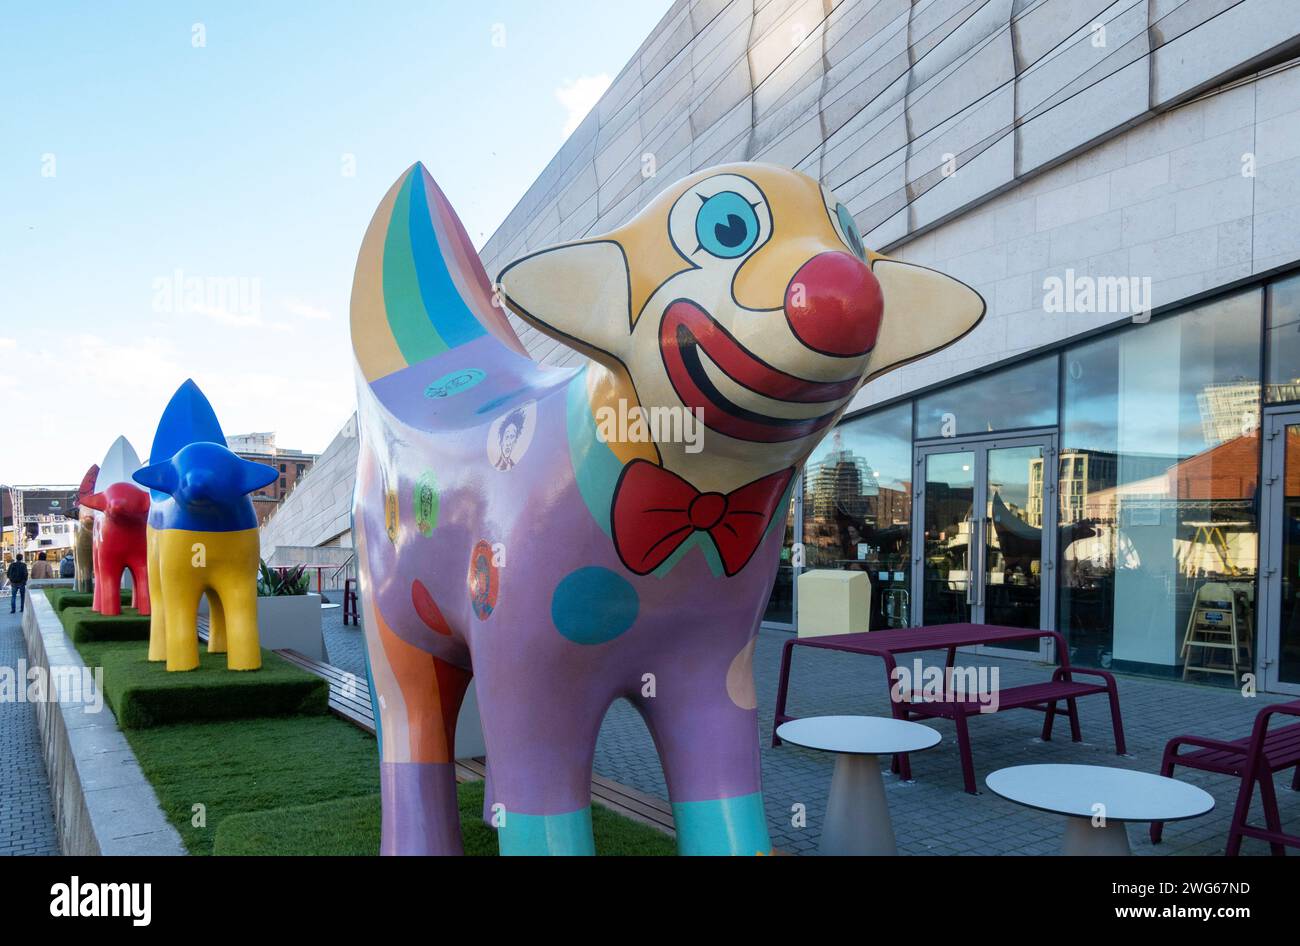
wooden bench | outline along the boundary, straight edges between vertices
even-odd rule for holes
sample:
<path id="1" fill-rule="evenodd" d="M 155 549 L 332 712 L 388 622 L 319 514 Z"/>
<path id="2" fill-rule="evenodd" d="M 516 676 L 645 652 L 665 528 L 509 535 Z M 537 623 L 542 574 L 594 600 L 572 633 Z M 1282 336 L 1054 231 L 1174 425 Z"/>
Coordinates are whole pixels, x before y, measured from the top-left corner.
<path id="1" fill-rule="evenodd" d="M 1108 696 L 1117 755 L 1127 753 L 1116 682 L 1109 672 L 1070 666 L 1066 643 L 1059 632 L 987 625 L 955 624 L 807 638 L 792 638 L 784 643 L 774 720 L 772 745 L 781 745 L 775 728 L 793 718 L 786 714 L 791 657 L 794 648 L 800 646 L 876 656 L 884 660 L 893 716 L 900 719 L 947 718 L 955 723 L 965 791 L 978 794 L 967 723 L 968 718 L 990 712 L 978 697 L 929 699 L 915 687 L 910 694 L 895 693 L 897 654 L 934 650 L 947 650 L 946 671 L 953 669 L 958 647 L 990 645 L 1047 637 L 1054 639 L 1060 663 L 1047 682 L 998 689 L 996 711 L 1025 708 L 1046 713 L 1041 738 L 1050 741 L 1056 715 L 1062 711 L 1069 717 L 1072 741 L 1082 741 L 1076 701 L 1081 697 L 1104 693 Z M 893 758 L 893 770 L 911 780 L 910 762 L 906 754 Z M 1073 677 L 1081 674 L 1097 680 L 1079 681 Z"/>
<path id="2" fill-rule="evenodd" d="M 1295 767 L 1291 788 L 1300 792 L 1300 722 L 1269 730 L 1269 724 L 1274 716 L 1300 717 L 1300 700 L 1266 707 L 1258 713 L 1250 735 L 1230 742 L 1189 735 L 1176 737 L 1167 743 L 1162 761 L 1161 774 L 1169 777 L 1177 766 L 1233 776 L 1241 780 L 1225 852 L 1229 856 L 1238 856 L 1244 836 L 1268 841 L 1273 854 L 1283 855 L 1285 846 L 1300 847 L 1300 836 L 1282 832 L 1273 778 L 1275 772 Z M 1262 828 L 1247 823 L 1256 782 L 1259 786 L 1267 827 Z M 1149 834 L 1153 843 L 1161 843 L 1163 822 L 1152 822 Z M 1191 747 L 1193 751 L 1180 754 L 1181 747 Z"/>

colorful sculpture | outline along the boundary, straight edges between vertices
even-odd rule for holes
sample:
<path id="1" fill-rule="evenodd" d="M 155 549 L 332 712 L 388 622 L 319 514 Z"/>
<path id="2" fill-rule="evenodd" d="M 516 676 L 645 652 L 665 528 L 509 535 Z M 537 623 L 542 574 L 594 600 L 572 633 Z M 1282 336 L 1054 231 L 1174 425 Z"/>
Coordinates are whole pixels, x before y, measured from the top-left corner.
<path id="1" fill-rule="evenodd" d="M 779 560 L 791 490 L 800 466 L 866 379 L 950 343 L 974 327 L 985 311 L 980 295 L 954 279 L 865 250 L 849 211 L 814 180 L 783 168 L 743 163 L 700 172 L 667 189 L 630 223 L 606 235 L 535 252 L 508 265 L 499 278 L 507 305 L 535 328 L 592 358 L 587 366 L 552 370 L 527 358 L 453 210 L 418 163 L 386 194 L 360 248 L 352 301 L 352 340 L 358 368 L 361 442 L 354 514 L 370 671 L 381 743 L 384 853 L 459 853 L 452 744 L 458 707 L 473 672 L 489 759 L 488 805 L 503 853 L 591 853 L 590 780 L 596 734 L 611 702 L 622 697 L 638 708 L 653 736 L 666 774 L 681 853 L 754 855 L 771 849 L 761 795 L 756 700 L 751 667 L 756 633 Z"/>
<path id="2" fill-rule="evenodd" d="M 136 452 L 124 437 L 118 437 L 110 447 L 95 478 L 93 492 L 80 497 L 81 504 L 94 511 L 92 556 L 94 576 L 93 610 L 106 615 L 119 615 L 121 611 L 120 591 L 123 574 L 129 570 L 133 586 L 132 605 L 142 615 L 150 615 L 150 590 L 147 572 L 146 523 L 149 507 L 148 494 L 132 482 L 131 475 L 140 465 Z"/>
<path id="3" fill-rule="evenodd" d="M 70 517 L 73 521 L 74 540 L 73 547 L 75 569 L 74 576 L 74 590 L 83 593 L 93 592 L 93 548 L 94 512 L 83 500 L 94 491 L 94 486 L 100 467 L 96 464 L 90 467 L 80 484 L 77 494 L 77 504 Z"/>
<path id="4" fill-rule="evenodd" d="M 188 671 L 198 666 L 197 614 L 201 596 L 208 596 L 210 624 L 208 651 L 227 654 L 228 670 L 255 670 L 262 666 L 257 624 L 256 577 L 260 553 L 256 514 L 248 494 L 274 480 L 278 474 L 272 467 L 244 460 L 227 449 L 221 428 L 207 399 L 191 379 L 179 386 L 163 413 L 151 449 L 149 465 L 135 472 L 134 480 L 149 489 L 152 500 L 148 518 L 149 575 L 158 601 L 151 620 L 149 661 L 166 661 L 167 671 Z"/>

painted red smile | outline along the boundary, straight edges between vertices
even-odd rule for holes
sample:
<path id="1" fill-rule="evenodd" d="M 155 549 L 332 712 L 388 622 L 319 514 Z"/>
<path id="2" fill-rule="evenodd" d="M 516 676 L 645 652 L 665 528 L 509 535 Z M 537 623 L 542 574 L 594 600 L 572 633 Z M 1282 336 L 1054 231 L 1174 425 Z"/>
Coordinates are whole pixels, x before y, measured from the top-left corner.
<path id="1" fill-rule="evenodd" d="M 762 361 L 746 349 L 704 310 L 689 300 L 675 300 L 666 309 L 659 331 L 660 349 L 670 381 L 686 407 L 702 411 L 705 425 L 720 433 L 741 440 L 760 442 L 782 442 L 800 439 L 832 423 L 841 401 L 852 393 L 860 380 L 857 376 L 834 382 L 816 382 L 790 375 Z M 722 394 L 708 377 L 700 358 L 700 349 L 728 378 L 747 389 L 771 399 L 793 403 L 835 403 L 836 407 L 824 414 L 808 418 L 784 418 L 765 415 L 737 405 Z"/>

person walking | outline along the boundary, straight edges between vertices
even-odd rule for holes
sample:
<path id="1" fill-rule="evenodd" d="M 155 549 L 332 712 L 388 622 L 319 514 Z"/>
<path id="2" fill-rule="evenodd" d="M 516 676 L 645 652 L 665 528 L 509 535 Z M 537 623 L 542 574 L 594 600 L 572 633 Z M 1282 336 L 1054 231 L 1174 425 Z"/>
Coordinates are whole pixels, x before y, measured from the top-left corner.
<path id="1" fill-rule="evenodd" d="M 75 559 L 72 551 L 70 548 L 61 559 L 59 565 L 59 577 L 62 579 L 70 579 L 75 577 Z"/>
<path id="2" fill-rule="evenodd" d="M 11 586 L 11 614 L 25 610 L 26 590 L 26 584 L 28 577 L 28 568 L 20 552 L 9 566 L 6 573 Z"/>
<path id="3" fill-rule="evenodd" d="M 47 580 L 54 577 L 54 573 L 53 568 L 47 557 L 47 553 L 43 552 L 38 552 L 38 559 L 32 567 L 30 576 L 32 580 Z"/>

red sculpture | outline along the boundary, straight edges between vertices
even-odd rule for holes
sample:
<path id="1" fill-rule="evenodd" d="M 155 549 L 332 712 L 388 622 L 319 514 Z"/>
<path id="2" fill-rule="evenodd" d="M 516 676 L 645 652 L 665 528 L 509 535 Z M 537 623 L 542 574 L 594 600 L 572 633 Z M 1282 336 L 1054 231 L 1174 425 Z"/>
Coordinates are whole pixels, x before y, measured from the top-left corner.
<path id="1" fill-rule="evenodd" d="M 123 437 L 113 444 L 100 468 L 94 492 L 79 499 L 83 505 L 94 510 L 93 549 L 94 585 L 93 610 L 106 615 L 119 615 L 121 611 L 120 589 L 123 572 L 130 569 L 133 586 L 132 604 L 142 616 L 151 614 L 147 567 L 147 520 L 150 507 L 150 494 L 128 478 L 139 466 L 137 455 Z"/>

